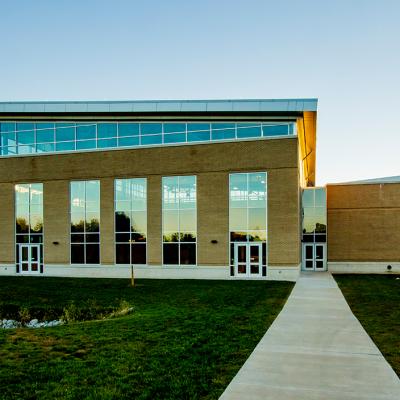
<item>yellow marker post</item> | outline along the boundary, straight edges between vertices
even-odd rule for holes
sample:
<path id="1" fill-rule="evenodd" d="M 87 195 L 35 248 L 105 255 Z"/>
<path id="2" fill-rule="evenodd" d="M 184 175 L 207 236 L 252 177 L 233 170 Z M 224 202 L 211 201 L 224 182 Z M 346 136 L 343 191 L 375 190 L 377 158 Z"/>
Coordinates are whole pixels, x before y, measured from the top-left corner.
<path id="1" fill-rule="evenodd" d="M 131 267 L 131 286 L 134 287 L 134 268 L 132 264 Z"/>

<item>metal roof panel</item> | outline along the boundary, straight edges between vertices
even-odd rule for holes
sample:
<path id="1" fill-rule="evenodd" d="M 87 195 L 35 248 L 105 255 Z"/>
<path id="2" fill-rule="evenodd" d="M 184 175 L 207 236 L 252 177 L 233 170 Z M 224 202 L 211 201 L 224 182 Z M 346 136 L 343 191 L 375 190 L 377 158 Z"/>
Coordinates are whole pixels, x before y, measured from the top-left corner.
<path id="1" fill-rule="evenodd" d="M 227 99 L 225 100 L 164 100 L 122 101 L 68 101 L 64 102 L 60 101 L 16 102 L 0 102 L 0 112 L 7 113 L 25 113 L 42 112 L 46 113 L 59 112 L 137 112 L 143 113 L 148 112 L 260 112 L 290 112 L 317 111 L 317 99 Z"/>

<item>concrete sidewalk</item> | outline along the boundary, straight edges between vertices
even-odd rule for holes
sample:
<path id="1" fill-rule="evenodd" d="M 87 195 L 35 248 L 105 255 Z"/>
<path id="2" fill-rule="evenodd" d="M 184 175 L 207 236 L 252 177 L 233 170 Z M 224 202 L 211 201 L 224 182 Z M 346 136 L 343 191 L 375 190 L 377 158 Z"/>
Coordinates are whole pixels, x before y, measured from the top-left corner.
<path id="1" fill-rule="evenodd" d="M 351 311 L 331 274 L 327 272 L 302 274 L 295 286 L 285 306 L 246 362 L 224 392 L 220 399 L 227 400 L 239 400 L 266 399 L 281 400 L 285 399 L 314 400 L 347 399 L 400 400 L 400 381 L 394 372 Z"/>

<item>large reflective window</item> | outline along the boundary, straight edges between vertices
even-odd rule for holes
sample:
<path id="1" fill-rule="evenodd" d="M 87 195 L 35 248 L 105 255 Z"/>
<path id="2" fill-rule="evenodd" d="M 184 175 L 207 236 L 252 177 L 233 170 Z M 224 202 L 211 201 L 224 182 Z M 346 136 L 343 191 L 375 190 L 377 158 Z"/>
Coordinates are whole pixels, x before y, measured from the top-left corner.
<path id="1" fill-rule="evenodd" d="M 31 131 L 22 131 L 17 133 L 17 140 L 19 144 L 34 144 L 35 142 L 35 135 L 33 130 L 29 130 Z"/>
<path id="2" fill-rule="evenodd" d="M 196 176 L 174 176 L 172 177 L 164 177 L 162 182 L 163 192 L 163 265 L 196 265 L 197 220 L 197 201 L 196 180 Z"/>
<path id="3" fill-rule="evenodd" d="M 117 124 L 113 123 L 100 123 L 98 124 L 97 125 L 97 137 L 101 139 L 110 138 L 116 138 L 117 136 Z"/>
<path id="4" fill-rule="evenodd" d="M 147 182 L 146 178 L 134 178 L 130 179 L 115 179 L 115 238 L 116 264 L 147 264 L 146 255 L 147 251 L 146 247 L 147 237 Z"/>
<path id="5" fill-rule="evenodd" d="M 141 126 L 141 134 L 146 136 L 149 135 L 161 134 L 163 130 L 162 128 L 162 124 L 160 123 L 142 123 Z"/>
<path id="6" fill-rule="evenodd" d="M 71 264 L 100 264 L 100 182 L 96 180 L 92 181 L 75 181 L 70 183 L 70 206 L 71 228 Z"/>
<path id="7" fill-rule="evenodd" d="M 56 123 L 56 131 L 55 129 L 56 137 L 56 141 L 58 142 L 73 141 L 75 140 L 75 124 L 69 123 Z"/>
<path id="8" fill-rule="evenodd" d="M 145 135 L 141 136 L 141 145 L 147 146 L 150 145 L 157 145 L 162 144 L 162 135 L 160 134 L 158 135 L 151 135 L 147 136 Z"/>
<path id="9" fill-rule="evenodd" d="M 41 272 L 43 269 L 43 184 L 39 183 L 34 183 L 32 184 L 19 184 L 15 185 L 15 196 L 16 246 L 16 256 L 17 272 L 21 271 L 20 267 L 19 252 L 20 244 L 38 244 L 40 249 L 40 256 L 39 265 Z"/>
<path id="10" fill-rule="evenodd" d="M 240 138 L 245 138 L 260 137 L 261 135 L 261 124 L 253 123 L 240 123 L 242 124 L 237 124 L 237 137 Z"/>
<path id="11" fill-rule="evenodd" d="M 85 150 L 96 149 L 96 140 L 84 140 L 80 141 L 77 141 L 76 144 L 76 149 L 79 150 Z"/>
<path id="12" fill-rule="evenodd" d="M 302 197 L 302 240 L 306 242 L 326 242 L 327 226 L 326 203 L 326 192 L 325 188 L 307 188 L 303 190 Z"/>
<path id="13" fill-rule="evenodd" d="M 118 138 L 118 147 L 134 147 L 139 146 L 140 142 L 140 137 L 138 136 L 136 137 L 124 137 Z"/>
<path id="14" fill-rule="evenodd" d="M 82 123 L 76 127 L 76 136 L 77 140 L 83 140 L 96 139 L 96 125 L 94 124 L 82 124 Z"/>
<path id="15" fill-rule="evenodd" d="M 139 136 L 140 132 L 140 124 L 138 123 L 119 123 L 118 126 L 118 136 L 121 137 Z"/>
<path id="16" fill-rule="evenodd" d="M 170 134 L 173 133 L 185 133 L 186 131 L 186 123 L 164 123 L 164 133 Z"/>
<path id="17" fill-rule="evenodd" d="M 231 253 L 230 257 L 231 261 L 231 265 L 233 268 L 234 256 L 233 252 L 234 250 L 233 242 L 259 242 L 263 243 L 263 253 L 266 251 L 267 235 L 267 172 L 252 172 L 250 173 L 242 173 L 230 174 L 229 185 L 229 220 L 230 240 L 231 244 L 230 249 Z M 264 253 L 263 256 L 263 267 L 266 267 L 266 258 Z"/>
<path id="18" fill-rule="evenodd" d="M 212 133 L 212 140 L 219 140 L 234 139 L 236 135 L 236 129 L 235 124 L 231 123 L 213 123 L 212 125 L 211 123 Z"/>
<path id="19" fill-rule="evenodd" d="M 229 140 L 243 140 L 296 134 L 295 123 L 245 121 L 241 122 L 179 121 L 150 121 L 146 122 L 118 121 L 109 122 L 105 121 L 80 121 L 32 122 L 13 121 L 0 123 L 0 155 L 8 156 L 22 154 L 80 151 L 99 149 L 110 149 L 121 147 L 156 146 L 172 144 Z"/>
<path id="20" fill-rule="evenodd" d="M 15 146 L 16 142 L 16 133 L 14 132 L 1 132 L 0 141 L 2 143 L 0 143 L 2 147 L 11 146 Z"/>
<path id="21" fill-rule="evenodd" d="M 187 126 L 187 138 L 188 142 L 204 141 L 208 141 L 211 139 L 210 132 L 210 124 L 208 123 L 188 123 Z"/>
<path id="22" fill-rule="evenodd" d="M 293 134 L 294 130 L 293 128 L 290 128 L 290 126 L 295 124 L 263 124 L 262 131 L 263 129 L 263 136 L 284 136 L 289 134 Z"/>
<path id="23" fill-rule="evenodd" d="M 55 139 L 54 135 L 55 135 L 54 123 L 37 123 L 36 126 L 36 142 L 39 143 L 53 143 Z"/>
<path id="24" fill-rule="evenodd" d="M 152 145 L 161 144 L 162 140 L 163 124 L 159 123 L 142 123 L 141 126 L 141 144 L 144 145 Z"/>

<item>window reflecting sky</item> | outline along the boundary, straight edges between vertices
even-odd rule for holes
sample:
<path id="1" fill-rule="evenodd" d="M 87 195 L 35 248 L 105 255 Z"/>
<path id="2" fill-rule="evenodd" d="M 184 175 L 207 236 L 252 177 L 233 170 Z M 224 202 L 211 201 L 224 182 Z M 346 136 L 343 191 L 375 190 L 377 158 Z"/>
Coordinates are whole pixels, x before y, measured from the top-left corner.
<path id="1" fill-rule="evenodd" d="M 162 211 L 163 255 L 163 265 L 196 265 L 196 248 L 197 226 L 197 213 L 196 208 L 197 204 L 196 180 L 196 176 L 171 176 L 162 178 Z"/>
<path id="2" fill-rule="evenodd" d="M 326 233 L 327 220 L 326 203 L 326 188 L 310 188 L 308 189 L 304 189 L 302 193 L 302 200 L 303 220 L 302 218 L 303 233 Z"/>
<path id="3" fill-rule="evenodd" d="M 247 123 L 194 123 L 178 122 L 162 123 L 142 122 L 138 123 L 120 122 L 94 122 L 77 121 L 73 123 L 64 123 L 60 122 L 54 123 L 46 122 L 20 123 L 0 122 L 0 155 L 6 156 L 18 154 L 29 154 L 64 151 L 103 149 L 111 148 L 145 146 L 180 143 L 191 143 L 209 141 L 255 139 L 265 137 L 285 136 L 295 134 L 295 122 L 269 121 L 254 121 Z"/>
<path id="4" fill-rule="evenodd" d="M 99 232 L 100 212 L 100 181 L 74 181 L 70 183 L 70 193 L 71 199 L 70 203 L 71 211 L 71 232 Z"/>
<path id="5" fill-rule="evenodd" d="M 230 174 L 230 196 L 229 221 L 231 236 L 231 240 L 239 241 L 241 236 L 243 241 L 266 240 L 267 204 L 267 176 L 265 172 L 256 172 L 254 173 L 244 173 Z M 232 239 L 232 234 L 234 235 L 235 239 Z"/>
<path id="6" fill-rule="evenodd" d="M 41 234 L 43 231 L 43 184 L 37 184 L 19 184 L 15 185 L 15 204 L 16 226 L 16 234 L 24 234 L 29 235 Z"/>
<path id="7" fill-rule="evenodd" d="M 162 181 L 163 189 L 163 227 L 164 241 L 166 235 L 169 235 L 178 234 L 190 233 L 195 236 L 197 228 L 196 197 L 196 176 L 173 176 L 171 177 L 163 177 Z"/>
<path id="8" fill-rule="evenodd" d="M 115 256 L 116 264 L 146 264 L 147 215 L 147 178 L 132 178 L 130 179 L 115 179 Z M 135 130 L 130 127 L 125 133 L 135 133 Z"/>

